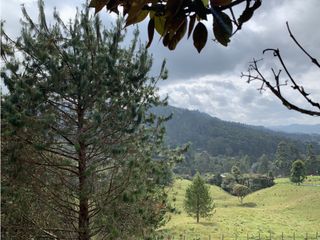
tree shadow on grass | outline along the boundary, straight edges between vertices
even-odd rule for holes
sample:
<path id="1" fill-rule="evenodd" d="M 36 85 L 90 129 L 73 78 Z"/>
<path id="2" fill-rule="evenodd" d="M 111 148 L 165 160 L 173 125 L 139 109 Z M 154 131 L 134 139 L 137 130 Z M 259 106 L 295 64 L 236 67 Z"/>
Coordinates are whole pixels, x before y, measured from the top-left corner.
<path id="1" fill-rule="evenodd" d="M 241 207 L 253 208 L 257 206 L 257 204 L 253 202 L 249 202 L 245 203 L 241 204 L 243 205 L 239 204 L 240 208 Z"/>
<path id="2" fill-rule="evenodd" d="M 196 224 L 198 224 L 206 227 L 213 227 L 218 226 L 217 223 L 205 221 L 203 222 L 202 223 L 200 219 L 200 222 Z"/>
<path id="3" fill-rule="evenodd" d="M 216 227 L 219 225 L 212 219 L 213 220 L 205 219 L 201 219 L 200 217 L 200 221 L 198 224 L 195 220 L 195 222 L 190 222 L 187 224 L 191 227 L 192 226 L 198 226 L 200 225 L 206 227 Z"/>

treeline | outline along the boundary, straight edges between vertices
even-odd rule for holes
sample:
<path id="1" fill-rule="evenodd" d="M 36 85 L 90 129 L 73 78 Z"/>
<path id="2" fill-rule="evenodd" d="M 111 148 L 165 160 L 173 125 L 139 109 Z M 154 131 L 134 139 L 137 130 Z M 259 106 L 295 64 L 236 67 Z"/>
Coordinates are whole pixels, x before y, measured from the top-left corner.
<path id="1" fill-rule="evenodd" d="M 293 145 L 289 142 L 281 141 L 278 145 L 274 153 L 270 155 L 263 154 L 258 157 L 252 157 L 248 155 L 238 156 L 227 156 L 225 155 L 213 156 L 206 151 L 198 152 L 191 147 L 186 156 L 184 161 L 176 165 L 174 171 L 178 174 L 188 176 L 193 176 L 198 171 L 202 174 L 219 174 L 229 172 L 233 166 L 237 166 L 242 173 L 267 174 L 271 172 L 274 176 L 289 176 L 292 163 L 296 160 L 304 160 L 306 167 L 306 173 L 309 175 L 316 175 L 320 174 L 320 155 L 316 155 L 312 144 L 307 145 L 305 151 L 301 152 Z"/>

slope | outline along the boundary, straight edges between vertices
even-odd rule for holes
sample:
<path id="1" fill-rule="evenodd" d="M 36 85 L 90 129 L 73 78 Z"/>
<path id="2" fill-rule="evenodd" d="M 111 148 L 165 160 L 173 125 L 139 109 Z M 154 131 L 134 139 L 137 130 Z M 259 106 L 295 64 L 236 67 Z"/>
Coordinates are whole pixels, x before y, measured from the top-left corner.
<path id="1" fill-rule="evenodd" d="M 216 211 L 212 217 L 207 219 L 201 219 L 199 224 L 185 213 L 183 209 L 183 201 L 186 188 L 191 181 L 185 180 L 176 180 L 172 188 L 169 192 L 172 206 L 176 208 L 177 213 L 170 215 L 171 219 L 160 231 L 165 234 L 178 237 L 184 236 L 188 239 L 200 238 L 201 239 L 208 239 L 209 235 L 214 239 L 218 239 L 223 235 L 225 239 L 240 239 L 247 239 L 247 233 L 249 238 L 254 236 L 258 237 L 259 232 L 263 239 L 269 238 L 271 233 L 272 238 L 281 238 L 282 232 L 285 237 L 292 237 L 295 232 L 297 239 L 303 239 L 306 233 L 314 238 L 316 233 L 320 231 L 320 177 L 309 177 L 310 182 L 306 182 L 304 186 L 297 186 L 292 184 L 286 179 L 278 179 L 275 186 L 252 193 L 243 200 L 245 204 L 241 206 L 237 198 L 232 196 L 215 186 L 210 186 L 211 191 L 216 207 Z"/>

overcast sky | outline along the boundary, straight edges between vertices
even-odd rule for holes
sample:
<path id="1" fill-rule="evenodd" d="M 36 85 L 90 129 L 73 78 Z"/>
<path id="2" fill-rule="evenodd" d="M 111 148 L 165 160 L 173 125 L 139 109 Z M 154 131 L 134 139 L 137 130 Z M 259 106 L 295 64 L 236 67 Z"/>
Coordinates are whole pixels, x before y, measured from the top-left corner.
<path id="1" fill-rule="evenodd" d="M 245 72 L 253 57 L 257 59 L 264 57 L 261 67 L 268 77 L 270 66 L 277 67 L 275 57 L 262 55 L 262 50 L 266 48 L 279 48 L 297 82 L 303 84 L 306 92 L 310 92 L 313 99 L 320 102 L 320 70 L 313 65 L 309 61 L 293 43 L 286 30 L 285 22 L 289 21 L 292 30 L 297 38 L 314 57 L 320 59 L 320 0 L 264 0 L 261 8 L 257 10 L 251 21 L 244 25 L 241 31 L 234 35 L 228 47 L 224 47 L 213 41 L 212 33 L 209 33 L 208 43 L 199 55 L 193 46 L 192 39 L 182 41 L 177 47 L 175 51 L 170 51 L 164 48 L 158 36 L 155 37 L 150 50 L 154 57 L 155 61 L 153 72 L 158 70 L 162 60 L 166 59 L 169 72 L 169 79 L 159 85 L 160 95 L 169 95 L 169 103 L 174 106 L 192 109 L 197 109 L 224 120 L 267 126 L 274 125 L 286 125 L 295 123 L 310 124 L 320 124 L 320 118 L 305 115 L 286 109 L 268 90 L 261 94 L 255 89 L 259 87 L 258 83 L 247 84 L 245 78 L 240 78 L 241 72 Z M 21 14 L 20 5 L 24 3 L 31 17 L 37 18 L 37 0 L 13 0 L 7 1 L 1 0 L 1 19 L 6 21 L 5 30 L 12 36 L 18 36 Z M 77 6 L 81 6 L 81 1 L 71 0 L 58 1 L 52 0 L 45 1 L 46 13 L 51 16 L 53 8 L 56 7 L 65 21 L 73 17 Z M 303 102 L 290 91 L 284 92 L 288 98 L 303 106 Z M 139 24 L 142 41 L 146 41 L 147 37 L 146 29 L 147 23 Z M 113 18 L 102 10 L 101 16 L 105 25 L 109 26 Z"/>

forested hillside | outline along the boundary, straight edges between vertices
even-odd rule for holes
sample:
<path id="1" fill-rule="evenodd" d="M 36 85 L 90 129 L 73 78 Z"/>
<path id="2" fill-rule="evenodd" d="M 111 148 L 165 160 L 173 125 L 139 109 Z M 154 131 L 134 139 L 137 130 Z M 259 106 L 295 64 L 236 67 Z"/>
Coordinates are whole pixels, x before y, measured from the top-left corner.
<path id="1" fill-rule="evenodd" d="M 266 128 L 225 121 L 219 119 L 198 111 L 192 111 L 170 106 L 154 109 L 153 111 L 161 115 L 168 115 L 173 114 L 172 118 L 166 123 L 167 137 L 167 142 L 171 145 L 179 145 L 190 142 L 194 151 L 205 151 L 214 156 L 221 155 L 234 156 L 247 155 L 256 158 L 264 154 L 269 155 L 273 155 L 276 151 L 278 145 L 281 141 L 285 141 L 301 153 L 305 153 L 307 144 L 311 142 L 317 155 L 320 151 L 320 135 L 296 134 L 290 134 L 272 131 Z"/>
<path id="2" fill-rule="evenodd" d="M 281 126 L 274 126 L 268 127 L 272 130 L 284 132 L 289 133 L 300 133 L 315 134 L 320 134 L 320 124 L 311 125 L 295 124 L 289 124 L 291 125 Z"/>

